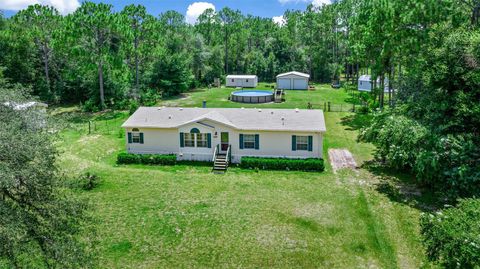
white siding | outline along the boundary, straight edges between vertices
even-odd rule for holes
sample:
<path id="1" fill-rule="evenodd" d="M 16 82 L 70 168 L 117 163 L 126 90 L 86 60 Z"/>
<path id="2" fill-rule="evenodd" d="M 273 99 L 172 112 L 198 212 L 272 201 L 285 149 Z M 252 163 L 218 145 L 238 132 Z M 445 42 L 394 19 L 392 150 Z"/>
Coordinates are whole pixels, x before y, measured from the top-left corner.
<path id="1" fill-rule="evenodd" d="M 228 78 L 227 76 L 226 81 L 226 86 L 229 87 L 235 87 L 252 88 L 257 87 L 258 82 L 258 78 Z"/>
<path id="2" fill-rule="evenodd" d="M 139 131 L 144 134 L 144 144 L 134 143 L 128 143 L 128 132 L 131 132 L 131 128 L 127 128 L 125 137 L 127 146 L 127 150 L 129 153 L 146 154 L 166 154 L 177 153 L 180 146 L 179 141 L 179 135 L 177 129 L 161 129 L 139 128 Z"/>
<path id="3" fill-rule="evenodd" d="M 194 123 L 186 125 L 178 129 L 140 129 L 144 134 L 144 144 L 129 144 L 127 139 L 127 152 L 144 154 L 151 153 L 164 154 L 173 153 L 177 154 L 179 160 L 211 161 L 216 145 L 220 145 L 221 140 L 221 132 L 228 132 L 232 152 L 232 162 L 239 163 L 242 156 L 274 157 L 293 158 L 322 158 L 323 146 L 323 137 L 321 133 L 282 132 L 266 131 L 244 131 L 231 129 L 230 127 L 210 121 L 205 121 L 201 123 Z M 192 128 L 197 128 L 202 133 L 211 133 L 212 137 L 211 148 L 202 148 L 180 147 L 180 132 L 189 133 Z M 312 146 L 313 151 L 292 150 L 292 135 L 313 137 Z M 259 134 L 259 149 L 240 149 L 239 141 L 240 134 Z M 131 130 L 127 128 L 127 133 Z"/>
<path id="4" fill-rule="evenodd" d="M 282 89 L 308 90 L 308 83 L 309 79 L 307 78 L 292 74 L 288 75 L 286 75 L 281 77 L 277 77 L 277 88 Z"/>

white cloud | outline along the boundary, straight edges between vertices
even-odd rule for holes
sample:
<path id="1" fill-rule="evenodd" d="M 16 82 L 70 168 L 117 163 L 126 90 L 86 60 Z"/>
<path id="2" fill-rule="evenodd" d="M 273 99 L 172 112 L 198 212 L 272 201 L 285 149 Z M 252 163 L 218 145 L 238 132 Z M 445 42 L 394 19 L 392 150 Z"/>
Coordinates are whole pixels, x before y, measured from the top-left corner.
<path id="1" fill-rule="evenodd" d="M 313 6 L 320 7 L 318 6 L 328 5 L 332 4 L 332 1 L 330 0 L 313 0 L 312 2 Z"/>
<path id="2" fill-rule="evenodd" d="M 272 16 L 272 21 L 277 24 L 277 25 L 282 26 L 286 23 L 285 18 L 282 16 L 274 16 L 273 18 Z"/>
<path id="3" fill-rule="evenodd" d="M 280 4 L 294 3 L 298 3 L 302 2 L 306 3 L 310 3 L 317 7 L 324 5 L 328 5 L 332 3 L 332 0 L 278 0 Z"/>
<path id="4" fill-rule="evenodd" d="M 215 6 L 211 3 L 205 2 L 194 2 L 188 6 L 186 14 L 186 22 L 190 24 L 194 24 L 196 23 L 199 16 L 207 9 L 211 9 L 215 10 Z"/>
<path id="5" fill-rule="evenodd" d="M 72 12 L 76 10 L 80 5 L 79 0 L 0 0 L 0 9 L 17 11 L 26 8 L 30 5 L 37 4 L 46 5 L 55 7 L 61 14 L 67 14 Z"/>

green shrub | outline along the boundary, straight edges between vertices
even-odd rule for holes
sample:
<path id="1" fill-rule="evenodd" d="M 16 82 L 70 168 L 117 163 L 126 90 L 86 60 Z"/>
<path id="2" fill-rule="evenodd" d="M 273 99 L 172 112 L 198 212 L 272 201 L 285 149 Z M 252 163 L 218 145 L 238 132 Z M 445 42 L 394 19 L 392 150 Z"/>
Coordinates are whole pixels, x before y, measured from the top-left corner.
<path id="1" fill-rule="evenodd" d="M 176 160 L 176 155 L 171 154 L 167 155 L 153 154 L 134 154 L 123 152 L 118 154 L 117 159 L 117 164 L 136 164 L 159 165 L 175 165 L 177 161 Z"/>
<path id="2" fill-rule="evenodd" d="M 141 162 L 142 164 L 155 165 L 175 165 L 176 163 L 176 155 L 140 155 Z"/>
<path id="3" fill-rule="evenodd" d="M 140 155 L 127 153 L 125 152 L 121 152 L 123 153 L 119 153 L 117 157 L 117 163 L 120 164 L 139 164 L 140 162 Z"/>
<path id="4" fill-rule="evenodd" d="M 447 268 L 480 268 L 480 200 L 476 199 L 461 200 L 458 206 L 454 208 L 449 208 L 435 214 L 424 214 L 421 219 L 421 230 L 423 237 L 423 241 L 426 246 L 428 258 L 432 261 L 437 262 Z"/>
<path id="5" fill-rule="evenodd" d="M 88 172 L 86 173 L 80 177 L 80 181 L 82 185 L 82 189 L 87 190 L 87 191 L 92 190 L 97 186 L 101 183 L 100 182 L 99 177 L 95 174 L 93 174 Z"/>
<path id="6" fill-rule="evenodd" d="M 139 108 L 139 104 L 138 102 L 134 100 L 135 101 L 132 101 L 129 105 L 129 115 L 131 115 Z"/>
<path id="7" fill-rule="evenodd" d="M 274 170 L 285 170 L 308 171 L 324 171 L 324 163 L 323 159 L 312 158 L 304 159 L 271 158 L 251 157 L 242 157 L 240 165 L 241 168 L 251 169 Z"/>

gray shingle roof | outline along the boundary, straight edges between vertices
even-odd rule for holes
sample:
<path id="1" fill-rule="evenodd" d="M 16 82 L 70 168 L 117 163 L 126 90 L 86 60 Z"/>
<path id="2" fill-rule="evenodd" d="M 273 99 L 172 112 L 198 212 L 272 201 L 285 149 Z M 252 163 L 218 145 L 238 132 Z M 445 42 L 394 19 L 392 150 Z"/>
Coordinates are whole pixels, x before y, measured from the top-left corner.
<path id="1" fill-rule="evenodd" d="M 122 127 L 127 128 L 177 128 L 183 125 L 204 120 L 209 120 L 223 124 L 239 130 L 290 131 L 313 132 L 326 132 L 324 116 L 322 110 L 286 109 L 259 109 L 227 108 L 190 108 L 168 107 L 140 107 L 133 115 L 129 117 Z"/>

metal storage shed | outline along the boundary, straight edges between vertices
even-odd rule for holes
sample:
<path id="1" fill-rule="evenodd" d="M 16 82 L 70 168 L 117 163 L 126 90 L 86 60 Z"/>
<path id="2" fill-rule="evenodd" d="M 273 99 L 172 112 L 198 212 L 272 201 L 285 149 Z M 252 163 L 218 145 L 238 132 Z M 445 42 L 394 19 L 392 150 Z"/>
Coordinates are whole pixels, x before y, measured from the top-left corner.
<path id="1" fill-rule="evenodd" d="M 370 75 L 363 75 L 359 77 L 358 82 L 358 90 L 360 91 L 364 91 L 369 92 L 372 90 L 373 86 L 372 80 Z M 389 82 L 387 78 L 385 78 L 385 81 L 384 92 L 388 92 L 389 90 Z M 381 79 L 377 78 L 377 86 L 380 86 L 380 80 Z"/>
<path id="2" fill-rule="evenodd" d="M 226 86 L 229 87 L 253 88 L 257 87 L 258 81 L 258 77 L 255 75 L 228 75 L 226 78 Z"/>
<path id="3" fill-rule="evenodd" d="M 308 84 L 310 75 L 304 73 L 294 71 L 290 72 L 284 73 L 277 75 L 277 88 L 280 89 L 307 90 L 308 88 Z"/>

